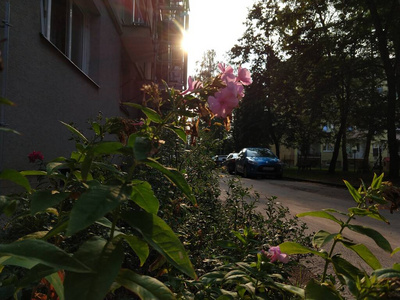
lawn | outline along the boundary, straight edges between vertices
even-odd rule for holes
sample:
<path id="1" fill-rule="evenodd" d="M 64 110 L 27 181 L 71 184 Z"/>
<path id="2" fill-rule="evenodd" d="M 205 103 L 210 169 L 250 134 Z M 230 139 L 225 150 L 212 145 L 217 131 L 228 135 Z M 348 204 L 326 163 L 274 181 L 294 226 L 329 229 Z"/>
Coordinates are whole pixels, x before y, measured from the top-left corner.
<path id="1" fill-rule="evenodd" d="M 353 186 L 358 187 L 362 180 L 368 185 L 373 180 L 374 173 L 363 173 L 348 171 L 347 172 L 341 171 L 337 171 L 333 174 L 329 173 L 327 169 L 298 170 L 297 168 L 286 168 L 284 171 L 284 178 L 290 178 L 300 180 L 307 180 L 320 182 L 325 183 L 340 185 L 344 186 L 343 180 L 349 181 Z"/>

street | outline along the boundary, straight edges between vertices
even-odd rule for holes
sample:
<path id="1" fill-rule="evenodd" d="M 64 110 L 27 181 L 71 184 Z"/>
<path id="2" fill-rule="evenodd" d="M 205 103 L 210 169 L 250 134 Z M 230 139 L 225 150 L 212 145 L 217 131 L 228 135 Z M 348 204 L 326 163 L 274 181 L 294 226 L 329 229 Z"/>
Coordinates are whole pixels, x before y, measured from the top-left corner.
<path id="1" fill-rule="evenodd" d="M 289 208 L 291 214 L 295 215 L 303 212 L 314 211 L 330 208 L 335 209 L 339 211 L 346 212 L 349 207 L 354 207 L 355 203 L 344 184 L 343 188 L 314 183 L 285 180 L 265 179 L 253 179 L 241 178 L 242 184 L 248 187 L 251 187 L 260 194 L 260 201 L 257 209 L 262 213 L 264 209 L 263 204 L 268 197 L 276 196 L 279 203 Z M 358 218 L 350 223 L 361 225 L 372 228 L 380 232 L 391 244 L 393 249 L 400 246 L 400 212 L 389 213 L 391 212 L 386 210 L 381 212 L 390 223 L 390 225 L 385 223 L 368 217 Z M 400 251 L 392 256 L 377 246 L 373 240 L 365 236 L 346 229 L 343 233 L 344 236 L 352 240 L 353 242 L 365 244 L 380 261 L 383 267 L 391 267 L 393 263 L 400 262 Z M 304 217 L 300 219 L 307 224 L 311 234 L 322 229 L 332 233 L 338 232 L 340 228 L 338 224 L 332 221 L 323 218 L 311 217 Z M 354 253 L 341 245 L 337 245 L 335 253 L 342 253 L 343 256 L 355 265 L 368 271 L 370 268 Z M 220 181 L 221 195 L 224 196 L 228 186 L 226 182 L 232 176 L 223 174 Z M 339 218 L 345 221 L 345 217 L 335 213 L 335 217 Z M 329 252 L 329 245 L 327 245 L 323 248 Z"/>

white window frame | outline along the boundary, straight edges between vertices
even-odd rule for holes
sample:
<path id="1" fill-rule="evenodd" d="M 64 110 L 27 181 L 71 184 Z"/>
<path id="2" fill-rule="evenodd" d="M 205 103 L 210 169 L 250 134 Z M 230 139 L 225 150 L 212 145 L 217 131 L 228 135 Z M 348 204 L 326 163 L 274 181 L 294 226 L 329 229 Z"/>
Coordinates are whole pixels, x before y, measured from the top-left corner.
<path id="1" fill-rule="evenodd" d="M 323 152 L 329 152 L 329 153 L 334 151 L 334 145 L 330 143 L 327 143 L 323 144 Z"/>
<path id="2" fill-rule="evenodd" d="M 69 7 L 69 11 L 66 36 L 67 36 L 66 43 L 66 54 L 62 49 L 58 49 L 56 45 L 51 42 L 51 21 L 52 1 L 58 1 L 56 0 L 41 0 L 41 28 L 43 36 L 62 53 L 75 65 L 80 69 L 86 74 L 89 74 L 89 64 L 90 42 L 90 33 L 88 15 L 80 8 L 79 3 L 80 0 L 66 0 Z M 83 15 L 82 42 L 82 49 L 80 49 L 81 61 L 81 67 L 72 61 L 72 17 L 72 8 L 74 3 Z"/>

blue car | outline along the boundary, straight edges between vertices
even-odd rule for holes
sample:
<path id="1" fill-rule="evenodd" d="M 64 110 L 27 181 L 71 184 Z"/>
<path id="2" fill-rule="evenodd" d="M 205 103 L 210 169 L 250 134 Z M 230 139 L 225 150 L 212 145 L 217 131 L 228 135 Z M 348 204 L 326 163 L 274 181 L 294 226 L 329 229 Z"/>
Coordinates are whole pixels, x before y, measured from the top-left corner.
<path id="1" fill-rule="evenodd" d="M 273 176 L 277 178 L 281 178 L 283 174 L 283 163 L 279 159 L 270 149 L 266 148 L 245 148 L 240 151 L 236 160 L 236 166 L 235 168 L 236 174 L 241 174 L 245 177 L 268 176 Z"/>

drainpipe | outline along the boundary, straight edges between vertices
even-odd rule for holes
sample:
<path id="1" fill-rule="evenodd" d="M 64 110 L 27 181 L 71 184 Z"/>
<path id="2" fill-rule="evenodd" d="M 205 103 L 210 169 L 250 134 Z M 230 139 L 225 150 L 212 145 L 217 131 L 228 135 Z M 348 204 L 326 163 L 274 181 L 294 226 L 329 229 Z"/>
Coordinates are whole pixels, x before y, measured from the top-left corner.
<path id="1" fill-rule="evenodd" d="M 7 85 L 8 65 L 9 43 L 9 31 L 10 23 L 9 25 L 10 15 L 10 0 L 5 0 L 5 16 L 3 21 L 2 19 L 2 27 L 4 28 L 3 45 L 2 53 L 1 53 L 3 61 L 2 79 L 1 86 L 1 97 L 6 98 L 7 94 Z M 4 131 L 0 131 L 0 172 L 3 168 L 4 136 Z M 0 105 L 0 127 L 6 127 L 5 120 L 5 112 L 4 105 Z"/>

